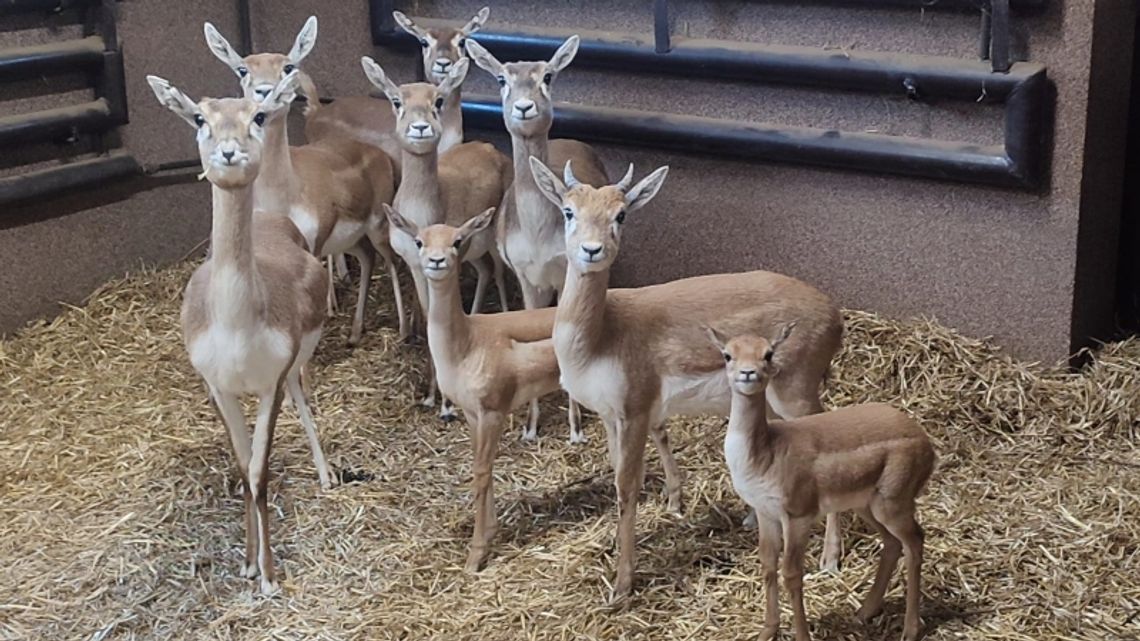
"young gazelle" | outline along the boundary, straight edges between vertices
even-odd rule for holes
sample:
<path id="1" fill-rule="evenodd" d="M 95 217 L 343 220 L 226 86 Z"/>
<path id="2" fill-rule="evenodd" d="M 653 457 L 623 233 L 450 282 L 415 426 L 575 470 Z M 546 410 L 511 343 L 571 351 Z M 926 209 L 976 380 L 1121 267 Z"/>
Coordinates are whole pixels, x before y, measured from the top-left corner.
<path id="1" fill-rule="evenodd" d="M 465 78 L 468 70 L 468 60 L 464 58 L 452 65 L 447 79 L 438 86 L 426 83 L 415 83 L 399 86 L 392 82 L 373 58 L 363 57 L 362 66 L 370 81 L 387 95 L 397 116 L 396 134 L 401 143 L 403 176 L 392 206 L 421 229 L 441 222 L 456 227 L 489 208 L 499 206 L 512 180 L 512 168 L 508 159 L 488 143 L 474 142 L 463 143 L 442 154 L 438 150 L 441 134 L 440 111 Z M 502 309 L 507 308 L 501 261 L 492 235 L 482 233 L 472 240 L 463 258 L 478 270 L 478 280 L 471 312 L 478 313 L 490 279 L 494 275 Z M 428 305 L 428 284 L 420 266 L 418 249 L 408 236 L 394 229 L 390 231 L 390 244 L 407 263 L 413 275 L 421 312 L 426 316 Z M 436 383 L 432 375 L 424 406 L 434 406 Z M 449 419 L 454 416 L 446 400 L 441 407 L 441 417 Z"/>
<path id="2" fill-rule="evenodd" d="M 554 79 L 575 57 L 580 42 L 578 36 L 571 36 L 548 61 L 502 63 L 475 41 L 468 43 L 468 52 L 476 64 L 497 78 L 501 88 L 503 119 L 512 139 L 514 175 L 512 189 L 504 199 L 497 225 L 497 238 L 503 260 L 519 278 L 525 309 L 549 306 L 564 285 L 567 268 L 560 210 L 546 199 L 535 183 L 528 164 L 531 156 L 549 165 L 561 167 L 572 161 L 579 181 L 597 187 L 610 184 L 603 163 L 591 147 L 578 141 L 564 139 L 548 140 L 554 113 L 551 92 Z M 570 400 L 570 443 L 580 443 L 585 441 L 576 404 Z M 534 440 L 537 436 L 538 400 L 532 403 L 523 440 Z"/>
<path id="3" fill-rule="evenodd" d="M 327 485 L 328 472 L 308 403 L 300 381 L 300 371 L 312 355 L 321 333 L 326 285 L 320 262 L 306 251 L 300 233 L 282 214 L 254 212 L 253 184 L 262 164 L 267 121 L 277 112 L 286 112 L 292 99 L 294 76 L 282 81 L 260 104 L 250 99 L 205 100 L 196 104 L 161 77 L 146 77 L 159 101 L 195 127 L 204 174 L 213 185 L 213 220 L 210 257 L 194 273 L 186 289 L 181 314 L 183 337 L 192 365 L 205 380 L 231 440 L 242 477 L 246 517 L 246 554 L 242 574 L 250 579 L 259 575 L 262 593 L 276 592 L 267 507 L 268 457 L 283 393 L 287 389 L 304 425 L 323 484 Z M 260 400 L 251 443 L 239 396 L 253 393 Z"/>
<path id="4" fill-rule="evenodd" d="M 493 488 L 493 466 L 505 421 L 514 409 L 529 401 L 560 389 L 558 367 L 551 336 L 555 312 L 553 308 L 486 314 L 465 315 L 460 292 L 459 273 L 463 254 L 472 241 L 491 225 L 495 211 L 493 207 L 457 228 L 441 224 L 421 228 L 393 210 L 388 211 L 392 229 L 406 234 L 419 249 L 419 264 L 429 284 L 428 342 L 441 393 L 461 407 L 471 428 L 474 451 L 473 482 L 476 517 L 466 568 L 477 572 L 484 564 L 497 527 Z"/>
<path id="5" fill-rule="evenodd" d="M 652 435 L 661 453 L 670 509 L 681 509 L 681 474 L 669 450 L 664 420 L 676 415 L 727 414 L 731 395 L 721 372 L 721 357 L 706 342 L 701 325 L 715 322 L 726 331 L 769 333 L 792 318 L 799 319 L 799 331 L 786 345 L 788 366 L 772 381 L 767 398 L 778 415 L 789 418 L 820 412 L 819 387 L 842 338 L 842 320 L 838 309 L 826 295 L 796 279 L 764 271 L 696 277 L 648 287 L 607 292 L 610 268 L 617 256 L 625 215 L 642 207 L 656 195 L 668 172 L 664 166 L 630 188 L 627 181 L 597 189 L 577 182 L 568 164 L 564 183 L 536 158 L 530 162 L 539 189 L 562 209 L 569 270 L 557 311 L 553 336 L 564 388 L 580 403 L 598 413 L 606 426 L 611 462 L 615 468 L 619 511 L 617 578 L 614 587 L 616 598 L 630 593 L 634 577 L 636 501 L 643 482 L 643 454 L 647 436 Z M 838 523 L 830 516 L 826 548 L 837 559 L 840 551 Z"/>
<path id="6" fill-rule="evenodd" d="M 386 102 L 369 96 L 354 96 L 338 98 L 328 105 L 320 105 L 315 85 L 309 80 L 301 86 L 307 102 L 304 111 L 306 117 L 305 132 L 307 140 L 313 141 L 346 136 L 384 149 L 392 158 L 398 169 L 401 159 L 400 145 L 394 134 L 395 120 L 392 110 Z M 445 80 L 451 65 L 464 57 L 468 37 L 482 28 L 489 16 L 489 8 L 484 7 L 466 24 L 459 28 L 421 28 L 399 11 L 392 12 L 396 22 L 406 31 L 417 38 L 421 45 L 425 78 L 437 85 Z M 460 93 L 457 88 L 445 103 L 441 115 L 442 131 L 439 149 L 443 152 L 463 142 L 462 113 L 460 107 Z"/>
<path id="7" fill-rule="evenodd" d="M 287 213 L 304 235 L 311 251 L 320 257 L 350 254 L 361 264 L 361 277 L 349 344 L 357 345 L 362 336 L 368 289 L 377 251 L 386 260 L 400 322 L 401 337 L 408 334 L 394 254 L 388 241 L 387 223 L 381 206 L 392 201 L 395 189 L 394 170 L 390 157 L 378 148 L 346 138 L 332 138 L 300 147 L 289 147 L 286 117 L 271 119 L 267 128 L 264 168 L 255 186 L 255 199 L 259 207 Z M 238 75 L 245 97 L 257 100 L 266 96 L 281 79 L 291 73 L 300 73 L 296 67 L 314 49 L 317 33 L 317 19 L 311 16 L 298 34 L 289 54 L 262 53 L 239 57 L 225 38 L 208 22 L 204 27 L 207 43 L 214 54 Z"/>
<path id="8" fill-rule="evenodd" d="M 884 404 L 865 404 L 783 421 L 767 421 L 764 389 L 786 369 L 793 366 L 798 355 L 784 348 L 794 325 L 789 322 L 773 342 L 749 334 L 730 338 L 709 326 L 709 336 L 724 355 L 726 373 L 732 390 L 731 412 L 723 448 L 735 491 L 756 511 L 767 602 L 764 641 L 776 637 L 779 621 L 777 565 L 782 541 L 784 582 L 792 600 L 796 641 L 810 641 L 803 603 L 803 556 L 808 534 L 819 513 L 855 510 L 883 538 L 883 550 L 875 580 L 856 616 L 863 622 L 878 614 L 901 551 L 905 553 L 907 565 L 904 641 L 915 641 L 919 635 L 920 579 L 924 534 L 915 517 L 915 500 L 927 483 L 936 461 L 932 443 L 917 423 L 901 411 Z"/>

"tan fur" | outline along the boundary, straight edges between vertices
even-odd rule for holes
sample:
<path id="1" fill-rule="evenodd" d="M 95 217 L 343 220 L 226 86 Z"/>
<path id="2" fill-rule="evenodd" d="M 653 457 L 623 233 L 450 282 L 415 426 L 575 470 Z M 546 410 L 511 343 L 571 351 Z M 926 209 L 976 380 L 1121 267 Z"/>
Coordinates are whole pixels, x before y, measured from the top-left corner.
<path id="1" fill-rule="evenodd" d="M 932 473 L 936 458 L 930 439 L 913 419 L 889 405 L 870 403 L 783 421 L 767 421 L 764 389 L 790 362 L 791 340 L 773 342 L 747 333 L 725 341 L 719 332 L 710 332 L 714 343 L 723 351 L 728 381 L 732 389 L 732 408 L 725 443 L 725 454 L 736 491 L 756 509 L 767 595 L 764 640 L 776 637 L 779 624 L 777 561 L 782 546 L 784 580 L 792 601 L 797 641 L 810 641 L 802 599 L 803 555 L 808 534 L 818 514 L 854 510 L 881 534 L 884 546 L 877 576 L 857 616 L 864 621 L 878 614 L 901 550 L 907 554 L 907 597 L 903 641 L 916 641 L 919 635 L 920 577 L 924 533 L 915 519 L 915 502 Z M 787 336 L 791 326 L 786 324 L 782 338 Z"/>
<path id="2" fill-rule="evenodd" d="M 327 289 L 320 262 L 305 249 L 303 236 L 290 221 L 278 212 L 254 211 L 253 185 L 262 166 L 267 109 L 282 107 L 272 100 L 282 93 L 278 86 L 264 105 L 248 99 L 205 100 L 196 104 L 163 79 L 147 76 L 158 100 L 197 128 L 204 175 L 213 183 L 213 219 L 210 257 L 194 272 L 184 294 L 181 317 L 183 336 L 191 362 L 206 381 L 222 421 L 227 427 L 242 476 L 246 527 L 246 558 L 241 572 L 249 579 L 261 575 L 261 591 L 269 594 L 278 590 L 270 544 L 267 498 L 268 458 L 278 413 L 286 388 L 302 419 L 323 486 L 331 487 L 331 480 L 301 381 L 301 372 L 312 355 L 324 318 L 322 305 Z M 251 440 L 239 398 L 250 393 L 257 395 L 260 402 Z M 282 85 L 296 80 L 291 75 Z"/>
<path id="3" fill-rule="evenodd" d="M 486 561 L 497 526 L 493 487 L 493 466 L 505 421 L 514 409 L 532 400 L 560 389 L 558 367 L 551 336 L 555 310 L 547 309 L 469 316 L 463 311 L 459 282 L 459 265 L 463 251 L 475 236 L 488 233 L 495 211 L 493 207 L 458 228 L 439 224 L 421 229 L 393 211 L 389 211 L 392 227 L 420 241 L 420 264 L 429 283 L 428 337 L 430 350 L 442 393 L 461 407 L 471 428 L 474 448 L 473 483 L 476 518 L 466 566 L 469 571 L 479 571 Z"/>
<path id="4" fill-rule="evenodd" d="M 508 159 L 489 144 L 472 142 L 459 145 L 442 154 L 438 150 L 440 138 L 440 111 L 447 98 L 462 82 L 468 70 L 468 62 L 464 58 L 451 67 L 448 78 L 438 86 L 425 83 L 396 85 L 372 59 L 365 57 L 361 63 L 370 81 L 388 97 L 397 116 L 396 132 L 402 148 L 404 173 L 393 206 L 420 228 L 442 223 L 457 227 L 481 212 L 499 205 L 512 180 L 512 168 Z M 495 279 L 502 308 L 507 309 L 501 262 L 492 235 L 482 235 L 473 242 L 463 258 L 480 272 L 471 313 L 479 313 L 491 277 Z M 414 277 L 421 312 L 427 313 L 427 281 L 419 267 L 417 250 L 406 237 L 398 236 L 393 229 L 390 239 L 393 247 L 407 263 Z M 434 406 L 435 385 L 433 376 L 424 405 Z M 451 414 L 445 400 L 442 416 L 448 418 Z"/>
<path id="5" fill-rule="evenodd" d="M 267 160 L 255 193 L 260 206 L 298 216 L 302 211 L 316 218 L 316 232 L 310 240 L 313 254 L 323 257 L 343 252 L 353 254 L 361 264 L 361 276 L 349 345 L 357 345 L 362 337 L 368 287 L 377 252 L 385 259 L 400 318 L 402 336 L 409 332 L 402 310 L 402 297 L 393 253 L 387 239 L 386 220 L 380 207 L 393 201 L 396 179 L 394 165 L 388 154 L 381 149 L 344 135 L 330 135 L 304 147 L 289 147 L 285 117 L 271 121 L 267 146 Z M 292 51 L 287 54 L 259 53 L 239 58 L 222 35 L 208 23 L 205 28 L 207 42 L 215 55 L 232 68 L 239 77 L 245 97 L 260 100 L 288 73 L 297 74 L 298 83 L 311 85 L 311 81 L 297 68 L 316 42 L 316 19 L 311 17 L 298 35 Z M 344 249 L 329 247 L 327 242 L 341 220 L 363 223 Z M 335 293 L 330 288 L 330 311 L 335 305 Z"/>
<path id="6" fill-rule="evenodd" d="M 633 186 L 631 172 L 617 185 L 597 188 L 577 183 L 572 171 L 565 172 L 569 187 L 540 162 L 531 161 L 537 185 L 563 209 L 569 272 L 556 317 L 554 340 L 565 388 L 575 399 L 599 413 L 606 425 L 619 499 L 619 553 L 615 597 L 628 595 L 634 581 L 636 500 L 643 481 L 643 454 L 647 436 L 652 435 L 662 458 L 670 507 L 679 510 L 681 499 L 680 471 L 670 452 L 663 422 L 671 415 L 727 411 L 728 390 L 715 381 L 721 357 L 702 336 L 703 326 L 712 325 L 723 331 L 768 333 L 784 322 L 796 319 L 798 331 L 787 343 L 788 364 L 773 382 L 769 400 L 782 417 L 800 416 L 821 411 L 818 388 L 840 344 L 843 326 L 838 309 L 823 293 L 796 279 L 764 271 L 703 276 L 645 288 L 607 292 L 610 268 L 618 253 L 624 217 L 654 198 L 668 171 L 663 167 Z M 838 540 L 838 526 L 831 526 L 829 535 Z"/>

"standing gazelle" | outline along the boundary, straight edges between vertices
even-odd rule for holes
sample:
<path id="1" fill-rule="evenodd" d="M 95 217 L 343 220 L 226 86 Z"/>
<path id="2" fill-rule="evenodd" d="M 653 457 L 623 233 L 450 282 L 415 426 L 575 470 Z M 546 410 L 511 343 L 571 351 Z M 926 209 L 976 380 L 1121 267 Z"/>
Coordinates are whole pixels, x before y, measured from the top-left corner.
<path id="1" fill-rule="evenodd" d="M 547 61 L 501 63 L 476 41 L 468 42 L 468 51 L 474 62 L 496 78 L 501 88 L 503 119 L 512 141 L 514 174 L 512 189 L 505 195 L 497 225 L 497 238 L 502 257 L 519 279 L 525 309 L 549 306 L 564 285 L 567 268 L 560 210 L 546 199 L 535 183 L 529 164 L 529 158 L 534 157 L 545 164 L 561 167 L 572 161 L 579 178 L 585 184 L 599 187 L 610 183 L 603 164 L 592 147 L 578 141 L 564 139 L 548 140 L 554 114 L 551 92 L 554 80 L 574 59 L 579 45 L 579 36 L 570 36 Z M 585 441 L 576 404 L 570 399 L 570 443 L 580 443 Z M 536 399 L 531 405 L 523 440 L 537 439 L 538 403 Z"/>
<path id="2" fill-rule="evenodd" d="M 369 285 L 377 251 L 386 260 L 399 320 L 401 337 L 408 334 L 394 253 L 387 239 L 387 222 L 381 205 L 391 203 L 396 188 L 392 159 L 379 148 L 344 137 L 334 137 L 300 147 L 290 147 L 286 119 L 283 115 L 270 121 L 267 131 L 264 171 L 255 185 L 255 197 L 258 207 L 287 213 L 304 235 L 311 251 L 320 257 L 348 254 L 356 257 L 362 268 L 349 344 L 354 346 L 361 340 Z M 311 16 L 296 37 L 289 54 L 265 53 L 239 57 L 229 43 L 209 22 L 204 25 L 207 44 L 217 58 L 228 65 L 239 78 L 245 97 L 257 100 L 267 95 L 280 80 L 290 73 L 302 73 L 296 68 L 311 53 L 317 38 L 317 19 Z"/>
<path id="3" fill-rule="evenodd" d="M 632 172 L 617 185 L 596 188 L 578 182 L 568 164 L 562 181 L 537 159 L 530 160 L 536 184 L 551 201 L 558 204 L 564 219 L 564 241 L 569 267 L 557 314 L 553 336 L 564 388 L 579 402 L 598 413 L 605 423 L 611 462 L 615 469 L 619 513 L 617 577 L 613 587 L 616 598 L 629 594 L 634 579 L 636 505 L 644 474 L 644 452 L 647 436 L 652 434 L 662 457 L 670 510 L 681 509 L 681 474 L 670 452 L 663 421 L 674 415 L 727 414 L 731 396 L 721 370 L 722 357 L 706 342 L 701 325 L 716 324 L 718 328 L 732 333 L 754 332 L 771 335 L 779 325 L 797 318 L 799 331 L 786 344 L 788 366 L 773 378 L 767 397 L 776 413 L 788 418 L 821 412 L 820 385 L 842 338 L 842 320 L 838 309 L 826 295 L 796 279 L 764 271 L 695 277 L 637 289 L 607 291 L 611 266 L 616 258 L 626 214 L 644 206 L 657 194 L 668 172 L 664 166 L 631 187 Z M 826 550 L 837 558 L 841 550 L 838 523 L 830 516 Z"/>
<path id="4" fill-rule="evenodd" d="M 204 100 L 196 104 L 161 77 L 146 77 L 159 101 L 196 128 L 203 171 L 213 185 L 213 217 L 210 258 L 195 271 L 185 291 L 181 315 L 183 336 L 193 368 L 204 378 L 231 439 L 242 477 L 246 517 L 246 551 L 242 575 L 252 579 L 260 574 L 262 593 L 277 591 L 269 534 L 269 513 L 267 504 L 268 458 L 284 390 L 288 390 L 307 433 L 323 482 L 329 475 L 300 377 L 301 370 L 311 357 L 321 334 L 326 284 L 320 262 L 305 250 L 303 238 L 290 221 L 276 212 L 254 214 L 253 184 L 261 168 L 267 119 L 289 108 L 297 78 L 293 73 L 276 86 L 261 104 L 249 99 Z M 256 394 L 259 404 L 251 443 L 240 401 L 241 394 Z"/>
<path id="5" fill-rule="evenodd" d="M 904 641 L 916 641 L 919 635 L 920 576 L 924 534 L 915 517 L 915 499 L 923 490 L 933 470 L 936 456 L 930 440 L 913 418 L 886 404 L 870 403 L 769 424 L 766 414 L 765 389 L 782 371 L 794 365 L 795 354 L 784 351 L 794 323 L 788 323 L 774 341 L 745 334 L 730 339 L 710 327 L 709 338 L 723 354 L 728 381 L 732 391 L 731 412 L 723 448 L 735 491 L 752 507 L 757 515 L 760 553 L 765 576 L 766 616 L 762 641 L 776 638 L 779 622 L 777 562 L 782 540 L 784 581 L 792 601 L 796 641 L 810 641 L 803 601 L 803 556 L 808 535 L 819 513 L 854 510 L 878 532 L 883 540 L 879 569 L 857 616 L 863 622 L 880 613 L 884 596 L 901 552 L 905 552 L 907 568 Z"/>

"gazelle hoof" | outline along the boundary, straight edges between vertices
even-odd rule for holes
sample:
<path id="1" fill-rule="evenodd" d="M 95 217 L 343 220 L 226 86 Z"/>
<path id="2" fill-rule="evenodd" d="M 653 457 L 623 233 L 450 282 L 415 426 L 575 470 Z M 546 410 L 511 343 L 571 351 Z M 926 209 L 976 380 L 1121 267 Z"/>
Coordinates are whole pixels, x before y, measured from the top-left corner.
<path id="1" fill-rule="evenodd" d="M 253 562 L 254 563 L 243 563 L 240 572 L 240 576 L 247 579 L 255 579 L 259 574 L 259 569 L 257 563 Z"/>
<path id="2" fill-rule="evenodd" d="M 588 439 L 583 431 L 579 430 L 571 430 L 569 437 L 569 444 L 586 444 L 588 441 Z"/>
<path id="3" fill-rule="evenodd" d="M 275 581 L 270 581 L 262 578 L 260 585 L 261 594 L 265 596 L 272 596 L 280 592 L 280 585 Z"/>
<path id="4" fill-rule="evenodd" d="M 524 428 L 521 438 L 522 441 L 527 442 L 536 442 L 538 437 L 537 432 L 537 426 Z"/>
<path id="5" fill-rule="evenodd" d="M 742 524 L 743 527 L 748 530 L 754 530 L 758 527 L 758 523 L 757 518 L 755 511 L 750 509 L 748 514 L 743 521 Z"/>
<path id="6" fill-rule="evenodd" d="M 465 566 L 465 571 L 469 573 L 478 573 L 483 569 L 486 563 L 488 554 L 486 550 L 475 549 L 471 549 L 468 556 Z"/>
<path id="7" fill-rule="evenodd" d="M 434 408 L 436 403 L 434 396 L 423 397 L 419 403 L 420 406 L 426 408 Z"/>
<path id="8" fill-rule="evenodd" d="M 825 550 L 822 556 L 820 566 L 821 572 L 831 574 L 838 574 L 840 570 L 840 556 L 838 552 Z"/>

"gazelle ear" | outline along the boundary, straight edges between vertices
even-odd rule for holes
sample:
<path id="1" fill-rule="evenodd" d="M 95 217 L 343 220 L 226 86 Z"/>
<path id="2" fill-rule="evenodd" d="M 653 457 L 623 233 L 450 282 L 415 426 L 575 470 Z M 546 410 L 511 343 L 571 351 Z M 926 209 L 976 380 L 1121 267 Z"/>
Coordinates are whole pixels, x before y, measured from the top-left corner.
<path id="1" fill-rule="evenodd" d="M 166 80 L 160 77 L 149 75 L 145 77 L 160 104 L 166 107 L 195 127 L 199 126 L 196 120 L 199 112 L 197 104 L 178 89 L 174 87 Z"/>
<path id="2" fill-rule="evenodd" d="M 414 238 L 418 235 L 419 230 L 416 224 L 408 220 L 387 203 L 383 203 L 383 208 L 390 223 L 393 227 Z"/>
<path id="3" fill-rule="evenodd" d="M 498 76 L 502 74 L 502 63 L 490 53 L 487 49 L 477 42 L 473 40 L 469 40 L 466 44 L 466 51 L 476 65 L 493 75 Z"/>
<path id="4" fill-rule="evenodd" d="M 301 29 L 295 39 L 293 46 L 288 55 L 289 59 L 295 64 L 299 64 L 303 59 L 309 55 L 314 48 L 318 33 L 318 22 L 316 16 L 310 16 Z"/>
<path id="5" fill-rule="evenodd" d="M 427 33 L 424 31 L 402 12 L 398 11 L 393 11 L 393 17 L 398 25 L 405 31 L 423 42 Z"/>
<path id="6" fill-rule="evenodd" d="M 381 90 L 394 105 L 398 105 L 401 99 L 399 87 L 390 79 L 386 75 L 382 68 L 371 57 L 365 56 L 361 58 L 362 67 L 366 76 L 372 84 Z"/>
<path id="7" fill-rule="evenodd" d="M 449 95 L 455 91 L 463 82 L 469 70 L 469 60 L 464 57 L 456 61 L 449 69 L 447 75 L 444 79 L 438 86 L 439 91 L 444 95 Z"/>
<path id="8" fill-rule="evenodd" d="M 531 171 L 537 186 L 544 196 L 558 207 L 562 207 L 563 197 L 567 190 L 565 185 L 544 163 L 532 155 L 529 159 Z"/>
<path id="9" fill-rule="evenodd" d="M 273 112 L 283 109 L 288 109 L 296 97 L 296 93 L 299 85 L 301 72 L 298 70 L 294 70 L 279 81 L 272 90 L 261 102 L 262 106 L 267 110 Z"/>
<path id="10" fill-rule="evenodd" d="M 797 324 L 795 320 L 790 322 L 786 323 L 780 328 L 779 334 L 770 342 L 771 351 L 774 352 L 782 343 L 788 339 Z"/>
<path id="11" fill-rule="evenodd" d="M 578 51 L 580 40 L 579 35 L 573 35 L 561 45 L 548 62 L 548 68 L 555 72 L 561 71 L 573 61 Z"/>
<path id="12" fill-rule="evenodd" d="M 465 254 L 473 238 L 490 227 L 498 210 L 495 206 L 484 211 L 478 215 L 470 219 L 460 227 L 457 240 L 460 244 L 459 252 L 461 256 Z"/>
<path id="13" fill-rule="evenodd" d="M 660 189 L 668 173 L 668 166 L 664 166 L 659 168 L 636 184 L 626 194 L 626 205 L 628 210 L 632 211 L 640 208 L 647 204 L 654 198 Z"/>
<path id="14" fill-rule="evenodd" d="M 208 47 L 213 54 L 240 76 L 238 69 L 244 66 L 243 58 L 237 54 L 228 41 L 209 21 L 204 24 L 204 31 L 206 40 Z"/>
<path id="15" fill-rule="evenodd" d="M 710 341 L 717 349 L 723 353 L 725 352 L 728 338 L 711 326 L 703 325 L 704 330 Z"/>
<path id="16" fill-rule="evenodd" d="M 484 25 L 489 17 L 490 11 L 489 7 L 484 7 L 477 12 L 477 13 L 461 30 L 464 34 L 468 36 L 480 30 Z"/>

